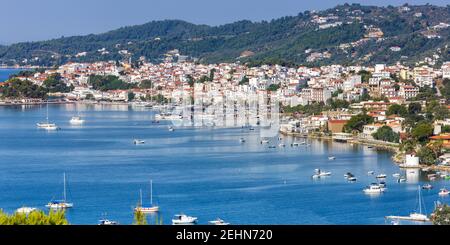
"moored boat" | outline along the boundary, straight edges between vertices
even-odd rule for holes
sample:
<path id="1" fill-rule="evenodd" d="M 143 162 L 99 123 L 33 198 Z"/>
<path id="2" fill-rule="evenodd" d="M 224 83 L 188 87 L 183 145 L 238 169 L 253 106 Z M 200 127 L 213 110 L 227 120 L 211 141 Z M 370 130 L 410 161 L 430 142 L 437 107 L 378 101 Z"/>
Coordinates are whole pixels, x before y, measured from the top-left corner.
<path id="1" fill-rule="evenodd" d="M 197 217 L 194 217 L 188 216 L 184 214 L 176 214 L 172 220 L 172 224 L 175 225 L 192 225 L 197 223 Z"/>

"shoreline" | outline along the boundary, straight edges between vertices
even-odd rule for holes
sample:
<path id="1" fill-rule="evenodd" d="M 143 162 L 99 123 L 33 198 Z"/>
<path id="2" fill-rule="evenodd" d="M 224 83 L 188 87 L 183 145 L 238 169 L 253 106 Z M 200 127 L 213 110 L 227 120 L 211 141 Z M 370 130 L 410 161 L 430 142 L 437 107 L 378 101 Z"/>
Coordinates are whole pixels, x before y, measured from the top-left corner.
<path id="1" fill-rule="evenodd" d="M 404 153 L 400 151 L 399 146 L 393 146 L 392 143 L 386 142 L 384 145 L 380 142 L 374 143 L 376 142 L 371 142 L 355 138 L 350 139 L 342 143 L 352 144 L 350 145 L 357 144 L 367 146 L 371 146 L 377 149 L 388 151 L 392 152 L 393 154 L 391 158 L 392 162 L 400 168 L 403 169 L 419 169 L 423 171 L 423 169 L 429 169 L 433 171 L 446 171 L 450 172 L 450 166 L 431 165 L 427 165 L 421 164 L 416 167 L 410 167 L 404 166 L 405 158 Z M 280 131 L 280 134 L 288 136 L 298 137 L 303 138 L 323 140 L 330 141 L 336 141 L 330 136 L 328 136 L 313 134 L 291 133 Z"/>

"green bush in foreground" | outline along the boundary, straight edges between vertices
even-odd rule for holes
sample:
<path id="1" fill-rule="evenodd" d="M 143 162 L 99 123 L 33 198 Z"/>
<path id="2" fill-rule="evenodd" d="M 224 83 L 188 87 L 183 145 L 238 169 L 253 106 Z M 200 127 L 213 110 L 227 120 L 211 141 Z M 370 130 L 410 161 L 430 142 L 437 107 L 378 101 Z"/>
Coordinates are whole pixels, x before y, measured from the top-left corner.
<path id="1" fill-rule="evenodd" d="M 14 214 L 8 214 L 3 212 L 3 210 L 0 210 L 0 225 L 68 225 L 68 222 L 65 216 L 65 212 L 63 210 L 57 211 L 50 210 L 48 214 L 41 210 L 32 211 L 32 212 L 28 214 L 20 213 L 15 212 Z"/>

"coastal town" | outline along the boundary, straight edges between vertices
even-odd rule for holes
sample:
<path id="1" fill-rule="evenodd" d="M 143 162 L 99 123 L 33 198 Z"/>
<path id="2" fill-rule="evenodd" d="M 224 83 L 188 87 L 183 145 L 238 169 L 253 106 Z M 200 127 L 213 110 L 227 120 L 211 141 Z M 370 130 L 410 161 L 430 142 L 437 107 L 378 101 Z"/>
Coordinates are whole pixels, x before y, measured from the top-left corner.
<path id="1" fill-rule="evenodd" d="M 395 151 L 394 160 L 400 164 L 407 164 L 406 155 L 412 160 L 413 164 L 419 164 L 424 167 L 431 165 L 440 169 L 446 169 L 450 162 L 450 154 L 445 151 L 450 148 L 450 119 L 448 99 L 450 99 L 450 62 L 445 62 L 439 67 L 424 64 L 413 67 L 379 64 L 372 67 L 335 65 L 316 67 L 286 67 L 278 65 L 265 65 L 253 67 L 238 63 L 201 64 L 190 61 L 177 50 L 172 50 L 166 54 L 164 63 L 155 64 L 147 62 L 144 57 L 135 62 L 127 61 L 121 62 L 69 63 L 53 69 L 39 69 L 23 71 L 0 85 L 1 100 L 0 105 L 11 105 L 49 103 L 122 103 L 138 106 L 152 106 L 157 104 L 176 105 L 185 104 L 186 98 L 201 99 L 203 105 L 225 100 L 234 102 L 251 98 L 268 98 L 279 103 L 280 116 L 277 131 L 287 135 L 306 136 L 332 140 L 366 144 Z M 236 106 L 234 116 L 241 114 L 243 109 Z M 260 123 L 254 120 L 254 125 Z"/>

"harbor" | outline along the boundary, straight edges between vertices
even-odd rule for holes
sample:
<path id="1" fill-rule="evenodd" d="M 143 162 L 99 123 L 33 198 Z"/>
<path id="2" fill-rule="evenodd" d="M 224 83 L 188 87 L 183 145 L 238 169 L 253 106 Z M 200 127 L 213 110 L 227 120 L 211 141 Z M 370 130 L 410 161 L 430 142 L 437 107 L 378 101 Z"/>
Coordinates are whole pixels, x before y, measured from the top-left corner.
<path id="1" fill-rule="evenodd" d="M 124 105 L 70 104 L 48 104 L 48 120 L 61 128 L 55 132 L 36 128 L 36 123 L 46 119 L 46 106 L 16 107 L 1 107 L 0 134 L 2 138 L 0 145 L 1 164 L 0 188 L 3 194 L 0 205 L 7 213 L 26 206 L 45 210 L 49 201 L 61 198 L 64 188 L 62 174 L 67 173 L 67 198 L 74 207 L 66 211 L 70 224 L 97 224 L 106 212 L 107 218 L 122 224 L 131 224 L 133 220 L 133 210 L 140 201 L 140 188 L 145 207 L 152 204 L 159 207 L 159 215 L 149 214 L 149 224 L 154 224 L 157 218 L 161 218 L 164 224 L 171 224 L 174 215 L 183 214 L 197 218 L 199 224 L 206 224 L 220 217 L 224 222 L 234 224 L 384 224 L 385 216 L 408 213 L 415 202 L 417 194 L 417 185 L 429 183 L 428 172 L 401 170 L 391 159 L 392 153 L 363 145 L 282 135 L 266 138 L 262 137 L 258 125 L 251 128 L 175 127 L 175 131 L 169 131 L 170 121 L 153 122 L 158 111 Z M 423 199 L 429 211 L 437 200 L 446 204 L 448 197 L 438 195 L 439 189 L 446 187 L 446 180 L 439 178 L 432 182 L 434 189 L 423 191 Z M 387 191 L 378 195 L 370 195 L 362 192 L 366 186 L 378 181 L 375 176 L 386 174 Z M 311 178 L 315 169 L 323 169 L 324 177 Z M 70 119 L 78 115 L 83 121 L 81 125 L 71 124 Z M 399 173 L 407 180 L 399 184 L 393 173 Z M 349 181 L 343 176 L 350 171 L 356 181 Z M 145 143 L 137 145 L 133 143 L 133 139 L 140 139 Z M 270 216 L 259 215 L 271 212 Z"/>

